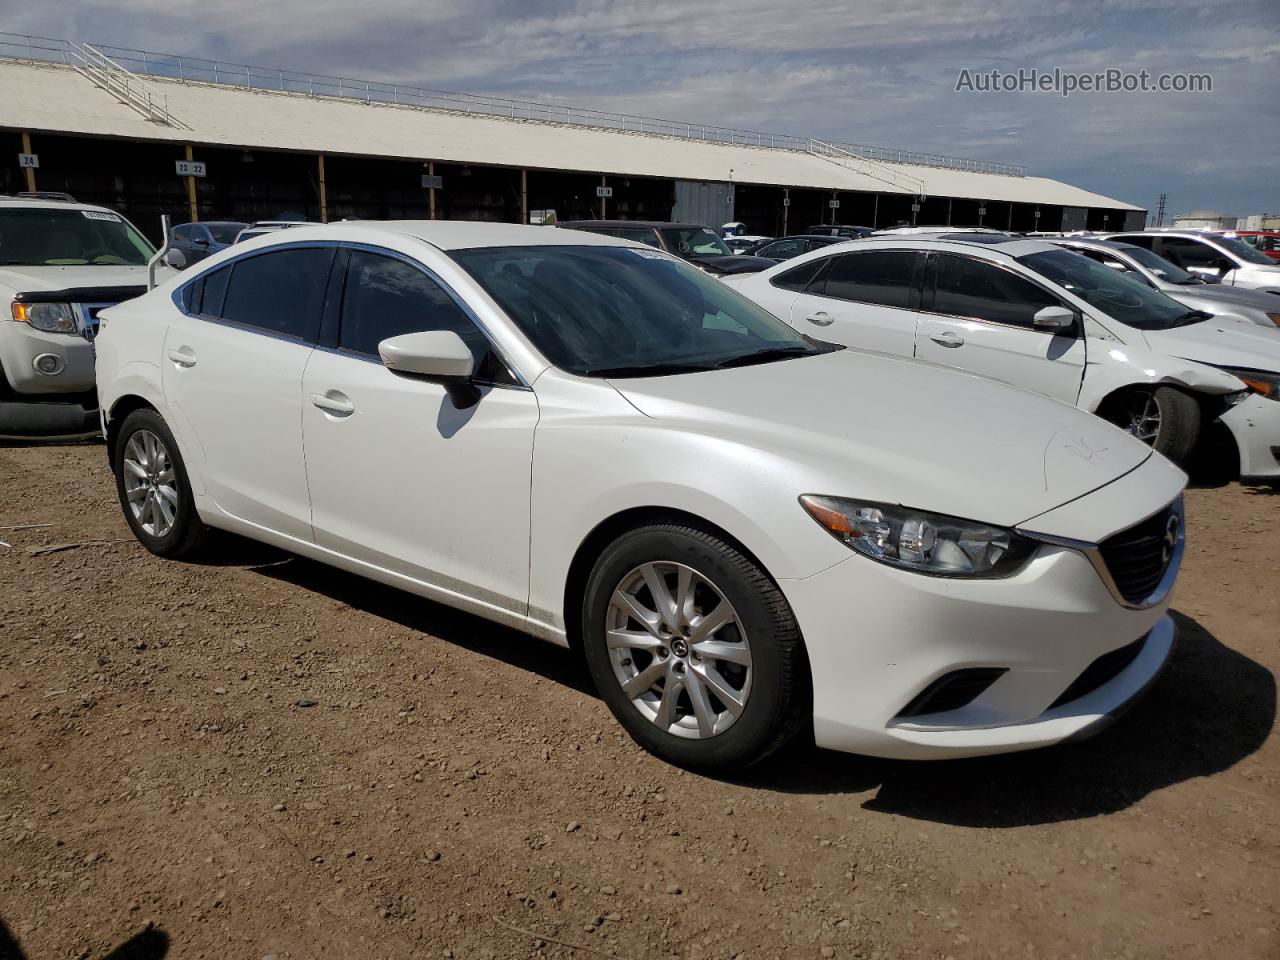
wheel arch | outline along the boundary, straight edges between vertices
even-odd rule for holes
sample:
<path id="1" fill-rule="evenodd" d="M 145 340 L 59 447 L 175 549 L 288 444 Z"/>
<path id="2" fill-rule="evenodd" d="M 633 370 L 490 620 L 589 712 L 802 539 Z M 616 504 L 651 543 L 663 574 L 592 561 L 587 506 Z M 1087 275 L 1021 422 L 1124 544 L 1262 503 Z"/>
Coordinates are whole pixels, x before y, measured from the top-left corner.
<path id="1" fill-rule="evenodd" d="M 113 472 L 115 471 L 115 462 L 114 451 L 122 423 L 132 413 L 140 409 L 148 409 L 160 415 L 160 411 L 154 404 L 140 395 L 130 393 L 117 398 L 108 412 L 106 423 L 106 443 L 108 460 Z"/>
<path id="2" fill-rule="evenodd" d="M 672 523 L 685 524 L 722 539 L 752 562 L 776 585 L 777 581 L 768 568 L 753 551 L 721 526 L 698 515 L 678 508 L 654 505 L 628 508 L 615 513 L 598 523 L 583 539 L 574 553 L 565 580 L 563 611 L 566 638 L 569 648 L 582 655 L 582 604 L 588 579 L 595 562 L 608 544 L 630 530 L 651 524 Z"/>

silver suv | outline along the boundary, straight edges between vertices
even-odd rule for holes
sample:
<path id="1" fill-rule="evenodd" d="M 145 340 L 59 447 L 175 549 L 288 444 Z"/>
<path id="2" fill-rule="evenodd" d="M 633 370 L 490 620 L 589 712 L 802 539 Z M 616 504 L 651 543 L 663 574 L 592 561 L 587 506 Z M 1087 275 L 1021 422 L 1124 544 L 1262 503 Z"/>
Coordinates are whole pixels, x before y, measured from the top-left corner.
<path id="1" fill-rule="evenodd" d="M 1183 268 L 1204 278 L 1232 286 L 1260 290 L 1280 296 L 1280 265 L 1259 251 L 1235 237 L 1220 232 L 1200 231 L 1160 231 L 1100 234 L 1099 239 L 1109 239 L 1143 247 Z"/>
<path id="2" fill-rule="evenodd" d="M 97 418 L 93 347 L 98 311 L 146 291 L 148 263 L 156 251 L 148 240 L 121 215 L 107 208 L 65 200 L 0 197 L 0 435 L 78 434 L 93 431 Z"/>

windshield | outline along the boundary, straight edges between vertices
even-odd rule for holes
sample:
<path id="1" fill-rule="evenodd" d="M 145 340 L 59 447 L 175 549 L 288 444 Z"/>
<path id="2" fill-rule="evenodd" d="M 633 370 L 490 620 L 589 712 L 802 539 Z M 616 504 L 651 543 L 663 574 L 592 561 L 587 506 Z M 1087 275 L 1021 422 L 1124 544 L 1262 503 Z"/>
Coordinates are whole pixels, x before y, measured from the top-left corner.
<path id="1" fill-rule="evenodd" d="M 75 265 L 146 265 L 155 252 L 149 242 L 117 214 L 93 210 L 41 208 L 0 209 L 0 265 L 42 266 Z"/>
<path id="2" fill-rule="evenodd" d="M 1213 241 L 1231 253 L 1238 258 L 1248 263 L 1267 265 L 1274 265 L 1274 261 L 1251 246 L 1234 237 L 1215 237 Z"/>
<path id="3" fill-rule="evenodd" d="M 817 354 L 834 348 L 817 345 L 716 279 L 668 255 L 648 249 L 601 246 L 544 245 L 456 250 L 450 255 L 482 286 L 549 360 L 563 370 L 583 376 L 655 376 Z"/>
<path id="4" fill-rule="evenodd" d="M 1202 283 L 1202 279 L 1168 260 L 1143 247 L 1134 246 L 1123 251 L 1124 255 L 1135 261 L 1162 279 L 1175 284 L 1184 285 L 1192 285 Z"/>
<path id="5" fill-rule="evenodd" d="M 205 225 L 216 243 L 232 244 L 238 234 L 248 224 L 240 223 L 210 223 Z"/>
<path id="6" fill-rule="evenodd" d="M 686 228 L 665 228 L 661 230 L 669 249 L 682 256 L 689 257 L 708 255 L 733 255 L 731 251 L 714 231 L 705 227 L 688 227 Z"/>
<path id="7" fill-rule="evenodd" d="M 1142 282 L 1118 272 L 1082 255 L 1064 249 L 1027 255 L 1017 258 L 1023 265 L 1097 308 L 1107 315 L 1127 325 L 1144 330 L 1168 329 L 1205 319 L 1208 315 L 1192 310 Z"/>

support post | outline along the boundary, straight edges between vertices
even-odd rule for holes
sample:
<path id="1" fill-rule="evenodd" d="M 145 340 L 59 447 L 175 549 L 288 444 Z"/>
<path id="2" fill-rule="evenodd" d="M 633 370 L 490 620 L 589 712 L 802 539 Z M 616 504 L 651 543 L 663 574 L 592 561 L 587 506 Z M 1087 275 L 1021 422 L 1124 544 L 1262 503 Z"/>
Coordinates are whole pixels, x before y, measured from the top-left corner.
<path id="1" fill-rule="evenodd" d="M 428 188 L 429 219 L 434 220 L 437 218 L 436 204 L 436 191 L 434 187 Z M 428 176 L 434 176 L 434 162 L 429 160 L 426 165 Z"/>
<path id="2" fill-rule="evenodd" d="M 789 188 L 784 188 L 783 222 L 782 229 L 782 236 L 788 236 L 789 201 Z"/>
<path id="3" fill-rule="evenodd" d="M 189 211 L 189 218 L 192 223 L 198 222 L 198 207 L 196 181 L 195 177 L 190 175 L 186 177 L 187 183 L 187 192 Z M 188 163 L 194 162 L 193 149 L 192 145 L 188 143 L 185 147 L 185 158 Z"/>
<path id="4" fill-rule="evenodd" d="M 1014 202 L 1010 201 L 1009 206 L 1009 212 L 1007 228 L 1010 232 L 1012 228 L 1013 212 L 1013 203 Z"/>
<path id="5" fill-rule="evenodd" d="M 35 192 L 37 188 L 36 184 L 35 169 L 31 167 L 24 167 L 27 192 Z M 30 135 L 26 130 L 21 133 L 22 153 L 29 154 L 33 153 Z"/>
<path id="6" fill-rule="evenodd" d="M 600 215 L 602 220 L 607 220 L 607 198 L 602 196 L 600 199 L 601 214 Z M 607 186 L 607 179 L 605 175 L 601 175 L 601 182 L 600 184 L 602 187 Z"/>
<path id="7" fill-rule="evenodd" d="M 953 198 L 949 197 L 948 202 L 946 225 L 949 226 L 952 224 L 952 208 Z"/>
<path id="8" fill-rule="evenodd" d="M 876 193 L 874 201 L 873 210 L 872 227 L 878 229 L 878 213 L 879 193 Z"/>
<path id="9" fill-rule="evenodd" d="M 523 168 L 521 170 L 521 223 L 527 225 L 529 221 L 527 170 Z"/>
<path id="10" fill-rule="evenodd" d="M 325 155 L 321 152 L 317 157 L 318 188 L 320 212 L 320 219 L 322 223 L 328 223 L 327 189 L 325 163 Z"/>

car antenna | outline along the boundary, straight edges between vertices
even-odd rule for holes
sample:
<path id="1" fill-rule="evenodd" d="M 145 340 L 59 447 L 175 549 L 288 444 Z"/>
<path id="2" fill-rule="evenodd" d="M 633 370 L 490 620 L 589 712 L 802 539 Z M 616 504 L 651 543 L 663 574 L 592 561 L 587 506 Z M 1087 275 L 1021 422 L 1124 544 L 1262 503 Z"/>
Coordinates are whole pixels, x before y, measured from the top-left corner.
<path id="1" fill-rule="evenodd" d="M 161 214 L 161 221 L 163 243 L 148 263 L 148 290 L 154 289 L 156 285 L 155 275 L 157 266 L 162 262 L 170 247 L 170 217 L 166 214 Z"/>

